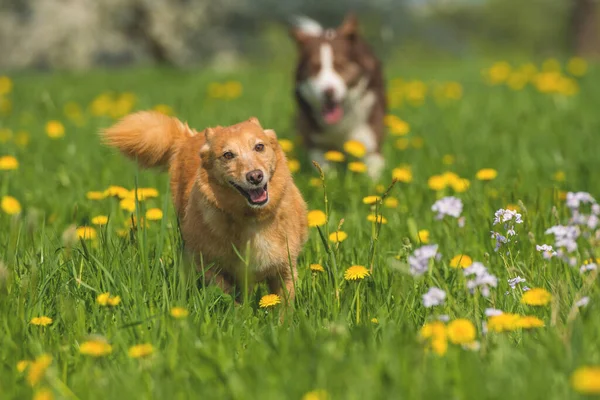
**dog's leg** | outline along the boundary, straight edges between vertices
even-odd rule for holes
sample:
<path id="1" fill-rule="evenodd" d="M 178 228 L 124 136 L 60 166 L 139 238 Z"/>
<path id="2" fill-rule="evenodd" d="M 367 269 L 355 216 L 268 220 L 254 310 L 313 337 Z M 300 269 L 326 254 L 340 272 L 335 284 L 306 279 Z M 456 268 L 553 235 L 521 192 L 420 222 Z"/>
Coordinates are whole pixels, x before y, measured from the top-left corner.
<path id="1" fill-rule="evenodd" d="M 365 162 L 367 166 L 368 170 L 367 171 L 370 177 L 375 180 L 379 179 L 383 170 L 385 166 L 385 161 L 383 157 L 380 153 L 369 153 L 365 158 Z"/>
<path id="2" fill-rule="evenodd" d="M 280 296 L 288 305 L 292 305 L 295 295 L 295 283 L 297 279 L 296 265 L 292 265 L 293 275 L 289 265 L 286 265 L 277 270 L 280 272 L 276 275 L 269 277 L 267 281 L 269 288 L 271 292 Z"/>

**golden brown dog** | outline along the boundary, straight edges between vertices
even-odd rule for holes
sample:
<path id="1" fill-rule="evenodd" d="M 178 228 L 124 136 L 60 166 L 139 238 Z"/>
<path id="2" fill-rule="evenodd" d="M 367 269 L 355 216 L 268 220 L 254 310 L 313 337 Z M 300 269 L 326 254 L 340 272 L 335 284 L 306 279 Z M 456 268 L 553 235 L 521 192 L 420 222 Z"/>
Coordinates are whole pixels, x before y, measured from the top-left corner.
<path id="1" fill-rule="evenodd" d="M 234 285 L 242 286 L 248 277 L 250 288 L 253 282 L 267 281 L 271 291 L 291 301 L 294 296 L 294 286 L 297 275 L 296 260 L 307 237 L 306 205 L 290 174 L 285 156 L 279 145 L 274 130 L 263 129 L 256 118 L 227 127 L 208 128 L 201 132 L 196 132 L 177 119 L 155 112 L 139 112 L 128 116 L 103 133 L 105 141 L 144 167 L 166 166 L 169 172 L 172 197 L 180 222 L 185 248 L 202 267 L 206 281 L 212 281 L 229 293 Z M 243 256 L 248 248 L 250 257 L 247 270 L 234 248 Z"/>

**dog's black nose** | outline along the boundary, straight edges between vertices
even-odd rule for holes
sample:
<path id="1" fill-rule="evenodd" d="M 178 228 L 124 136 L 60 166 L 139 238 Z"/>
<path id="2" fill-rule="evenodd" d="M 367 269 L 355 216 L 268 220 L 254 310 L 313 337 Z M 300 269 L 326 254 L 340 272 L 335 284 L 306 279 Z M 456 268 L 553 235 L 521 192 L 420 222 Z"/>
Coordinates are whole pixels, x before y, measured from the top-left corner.
<path id="1" fill-rule="evenodd" d="M 326 88 L 323 93 L 324 93 L 325 98 L 330 101 L 334 99 L 335 92 L 333 88 L 329 87 L 330 88 Z"/>
<path id="2" fill-rule="evenodd" d="M 263 172 L 260 170 L 254 170 L 247 173 L 246 176 L 247 181 L 251 183 L 252 184 L 257 185 L 261 183 L 263 179 Z"/>

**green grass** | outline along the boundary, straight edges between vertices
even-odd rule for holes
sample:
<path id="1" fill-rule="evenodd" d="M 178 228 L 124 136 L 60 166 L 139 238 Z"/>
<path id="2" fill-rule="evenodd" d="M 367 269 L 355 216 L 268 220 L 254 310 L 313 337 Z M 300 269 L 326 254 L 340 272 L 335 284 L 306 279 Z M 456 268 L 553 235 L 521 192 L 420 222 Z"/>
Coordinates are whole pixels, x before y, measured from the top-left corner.
<path id="1" fill-rule="evenodd" d="M 284 138 L 294 138 L 291 66 L 273 66 L 229 73 L 144 69 L 76 74 L 13 74 L 12 112 L 0 117 L 0 128 L 28 132 L 32 141 L 24 148 L 11 141 L 0 144 L 0 155 L 15 155 L 21 166 L 15 171 L 0 171 L 0 195 L 13 195 L 24 207 L 20 217 L 0 213 L 0 260 L 4 265 L 0 282 L 0 398 L 30 398 L 39 387 L 49 387 L 57 398 L 107 398 L 298 399 L 311 390 L 326 389 L 331 399 L 511 398 L 554 399 L 578 398 L 569 384 L 570 374 L 579 366 L 600 364 L 599 292 L 596 275 L 579 275 L 579 267 L 589 255 L 600 256 L 597 240 L 580 239 L 576 268 L 557 260 L 545 261 L 534 245 L 554 242 L 543 230 L 568 219 L 569 213 L 557 191 L 587 191 L 600 199 L 598 142 L 600 91 L 600 71 L 594 70 L 580 80 L 581 92 L 572 98 L 542 94 L 529 87 L 517 93 L 504 86 L 490 87 L 481 80 L 478 63 L 417 68 L 388 66 L 388 78 L 461 81 L 465 91 L 462 100 L 439 105 L 428 96 L 424 105 L 390 110 L 411 124 L 410 137 L 422 137 L 424 147 L 397 150 L 390 135 L 384 150 L 389 166 L 380 184 L 390 185 L 392 168 L 404 164 L 412 166 L 413 182 L 396 184 L 389 195 L 399 199 L 398 209 L 381 208 L 388 223 L 381 226 L 376 242 L 372 224 L 366 220 L 371 208 L 361 202 L 364 196 L 376 194 L 376 183 L 338 167 L 337 177 L 326 177 L 330 219 L 324 231 L 334 231 L 343 217 L 348 239 L 328 252 L 315 228 L 299 260 L 300 277 L 293 316 L 279 325 L 278 308 L 266 312 L 257 305 L 267 287 L 260 286 L 241 307 L 215 288 L 198 289 L 198 274 L 182 264 L 181 243 L 165 174 L 141 170 L 100 143 L 96 132 L 114 120 L 85 113 L 85 122 L 79 127 L 64 116 L 63 105 L 71 100 L 85 107 L 102 91 L 131 92 L 138 98 L 134 109 L 146 109 L 162 102 L 173 107 L 177 116 L 196 128 L 235 123 L 254 115 Z M 161 196 L 141 203 L 140 211 L 154 206 L 165 209 L 164 219 L 121 239 L 115 232 L 129 219 L 116 200 L 88 201 L 85 192 L 104 189 L 110 185 L 157 187 Z M 471 352 L 451 343 L 445 357 L 426 352 L 417 334 L 424 323 L 442 314 L 474 321 L 481 350 Z M 427 187 L 428 177 L 449 170 L 471 180 L 470 190 L 456 195 L 464 201 L 465 228 L 459 228 L 454 220 L 437 221 L 431 207 L 436 199 L 453 192 L 436 193 Z M 509 204 L 521 204 L 524 222 L 507 258 L 496 252 L 490 234 L 494 211 Z M 462 272 L 449 267 L 449 259 L 462 252 L 485 264 L 500 282 L 489 298 L 468 293 Z M 483 334 L 486 307 L 541 317 L 547 326 L 536 330 Z M 406 273 L 406 257 L 419 246 L 416 229 L 428 229 L 442 256 L 421 279 Z M 324 190 L 309 185 L 309 178 L 319 176 L 298 145 L 293 155 L 302 161 L 302 170 L 294 176 L 311 209 L 324 209 Z M 109 215 L 108 227 L 98 228 L 99 240 L 66 247 L 61 236 L 70 225 L 88 225 L 95 215 Z M 546 288 L 554 295 L 551 305 L 537 308 L 520 304 L 521 289 L 510 290 L 506 280 L 521 275 L 528 286 Z M 32 389 L 15 365 L 43 353 L 51 354 L 53 362 L 37 387 Z M 233 79 L 243 83 L 243 96 L 233 100 L 217 100 L 206 97 L 208 84 Z M 95 335 L 101 335 L 114 347 L 111 355 L 96 359 L 80 354 L 79 345 Z M 355 264 L 367 265 L 373 256 L 373 275 L 359 284 L 343 280 L 344 269 Z M 432 285 L 444 289 L 449 296 L 443 306 L 425 309 L 420 298 Z M 52 141 L 43 131 L 47 120 L 62 120 L 67 131 L 64 138 Z M 156 352 L 144 360 L 128 358 L 128 347 L 151 342 Z M 113 308 L 96 305 L 96 295 L 108 291 L 123 298 L 121 304 Z M 486 183 L 475 180 L 475 172 L 485 167 L 498 169 L 498 178 Z M 168 315 L 173 306 L 184 306 L 191 314 L 182 321 Z M 30 325 L 30 319 L 42 315 L 50 316 L 54 322 L 46 328 Z M 584 295 L 591 297 L 590 305 L 573 314 L 573 303 Z M 313 275 L 308 268 L 310 263 L 321 263 L 328 272 Z M 447 167 L 441 160 L 446 153 L 455 156 L 456 163 Z M 553 182 L 552 175 L 559 170 L 566 174 L 566 182 Z M 361 322 L 356 321 L 356 293 L 359 286 Z"/>

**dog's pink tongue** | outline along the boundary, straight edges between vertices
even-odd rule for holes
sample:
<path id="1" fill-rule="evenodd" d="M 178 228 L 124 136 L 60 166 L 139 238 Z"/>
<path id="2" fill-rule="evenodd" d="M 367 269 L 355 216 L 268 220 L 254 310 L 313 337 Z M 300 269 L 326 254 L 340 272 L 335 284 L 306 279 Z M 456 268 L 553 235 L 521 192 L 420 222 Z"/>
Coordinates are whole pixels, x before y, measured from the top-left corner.
<path id="1" fill-rule="evenodd" d="M 266 200 L 268 195 L 266 189 L 265 191 L 263 187 L 259 189 L 252 189 L 248 191 L 250 198 L 253 203 L 258 203 L 262 202 Z"/>
<path id="2" fill-rule="evenodd" d="M 323 111 L 323 115 L 324 121 L 328 124 L 334 124 L 340 121 L 343 116 L 344 113 L 342 108 L 340 105 L 336 105 L 332 107 L 326 107 Z"/>

